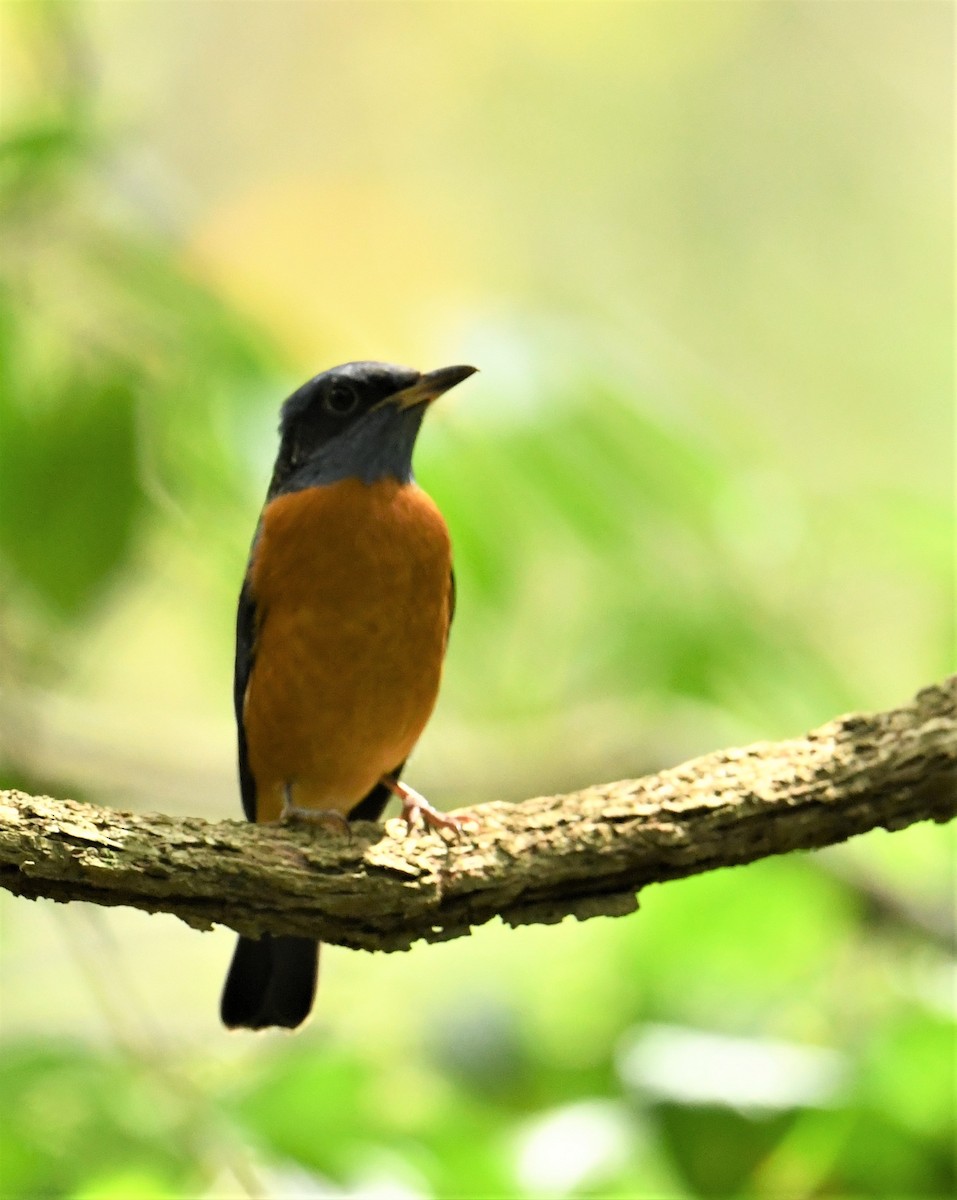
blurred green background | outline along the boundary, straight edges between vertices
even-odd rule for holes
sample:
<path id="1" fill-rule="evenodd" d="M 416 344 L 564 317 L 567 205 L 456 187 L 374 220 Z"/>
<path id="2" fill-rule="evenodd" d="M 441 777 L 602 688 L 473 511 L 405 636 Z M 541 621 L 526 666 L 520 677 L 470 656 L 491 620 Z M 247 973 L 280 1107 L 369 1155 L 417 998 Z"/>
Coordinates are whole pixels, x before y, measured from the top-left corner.
<path id="1" fill-rule="evenodd" d="M 337 362 L 370 356 L 427 368 L 466 360 L 483 371 L 431 415 L 417 454 L 418 475 L 449 517 L 457 554 L 459 606 L 440 706 L 411 766 L 410 780 L 445 807 L 532 794 L 641 773 L 726 744 L 795 734 L 846 709 L 891 706 L 952 669 L 953 6 L 943 2 L 219 3 L 89 1 L 81 5 L 9 3 L 0 8 L 3 136 L 0 148 L 0 755 L 3 785 L 215 819 L 239 814 L 230 697 L 234 600 L 273 454 L 278 403 L 306 377 Z M 921 827 L 645 891 L 636 916 L 513 931 L 487 926 L 468 939 L 383 957 L 326 948 L 320 1001 L 308 1031 L 296 1036 L 226 1034 L 215 1014 L 232 935 L 198 935 L 168 917 L 1 899 L 0 1191 L 7 1197 L 145 1197 L 937 1197 L 955 1193 L 953 830 Z"/>

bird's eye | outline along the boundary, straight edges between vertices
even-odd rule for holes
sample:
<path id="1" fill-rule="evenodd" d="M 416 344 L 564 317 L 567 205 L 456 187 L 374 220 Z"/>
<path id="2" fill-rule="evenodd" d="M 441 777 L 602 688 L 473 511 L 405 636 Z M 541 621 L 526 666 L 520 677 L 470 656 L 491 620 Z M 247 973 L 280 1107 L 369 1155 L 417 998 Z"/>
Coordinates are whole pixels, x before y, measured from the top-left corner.
<path id="1" fill-rule="evenodd" d="M 330 387 L 323 399 L 323 408 L 332 415 L 341 417 L 351 414 L 356 408 L 358 404 L 358 396 L 356 390 L 349 382 L 342 380 L 337 380 Z"/>

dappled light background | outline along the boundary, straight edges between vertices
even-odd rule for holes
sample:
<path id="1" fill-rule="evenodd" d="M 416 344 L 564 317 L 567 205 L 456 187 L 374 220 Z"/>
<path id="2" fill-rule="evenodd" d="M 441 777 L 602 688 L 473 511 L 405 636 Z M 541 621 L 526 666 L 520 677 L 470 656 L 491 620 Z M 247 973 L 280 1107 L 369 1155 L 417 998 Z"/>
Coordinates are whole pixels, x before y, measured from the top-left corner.
<path id="1" fill-rule="evenodd" d="M 409 779 L 444 807 L 560 790 L 656 769 L 721 745 L 792 735 L 848 709 L 891 706 L 952 669 L 953 8 L 942 2 L 253 3 L 90 2 L 3 6 L 0 327 L 0 784 L 111 804 L 220 818 L 239 815 L 230 696 L 234 602 L 273 456 L 278 403 L 305 378 L 342 360 L 373 357 L 426 368 L 471 361 L 482 371 L 430 413 L 417 453 L 417 475 L 448 516 L 456 552 L 459 601 L 440 706 L 410 766 Z M 6 1192 L 27 1196 L 938 1196 L 953 1192 L 953 834 L 919 828 L 649 890 L 632 918 L 509 931 L 489 926 L 468 939 L 383 957 L 325 948 L 319 1005 L 299 1036 L 225 1034 L 215 1011 L 232 935 L 199 935 L 167 917 L 0 899 L 3 945 L 0 1163 Z"/>

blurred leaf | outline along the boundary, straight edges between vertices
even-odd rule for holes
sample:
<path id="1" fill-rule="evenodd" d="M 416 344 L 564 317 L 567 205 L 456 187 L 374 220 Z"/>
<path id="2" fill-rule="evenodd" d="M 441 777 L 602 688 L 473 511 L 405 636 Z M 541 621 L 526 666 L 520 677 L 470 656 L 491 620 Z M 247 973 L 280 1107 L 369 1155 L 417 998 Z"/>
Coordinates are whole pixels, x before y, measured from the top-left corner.
<path id="1" fill-rule="evenodd" d="M 865 1061 L 859 1086 L 862 1103 L 927 1142 L 929 1151 L 935 1143 L 942 1152 L 954 1132 L 957 1115 L 957 1092 L 955 1088 L 955 1051 L 957 1047 L 957 1023 L 930 1012 L 909 1008 L 875 1031 L 874 1044 Z"/>
<path id="2" fill-rule="evenodd" d="M 486 1104 L 472 1101 L 459 1092 L 451 1092 L 449 1103 L 441 1108 L 426 1125 L 416 1130 L 404 1143 L 406 1150 L 423 1170 L 438 1196 L 479 1196 L 509 1200 L 516 1194 L 508 1136 L 509 1123 L 502 1111 Z"/>
<path id="3" fill-rule="evenodd" d="M 97 1050 L 47 1041 L 41 1045 L 7 1045 L 0 1061 L 0 1108 L 5 1116 L 0 1131 L 0 1155 L 4 1193 L 13 1196 L 66 1196 L 74 1191 L 77 1179 L 115 1179 L 121 1174 L 144 1180 L 174 1191 L 195 1181 L 195 1152 L 184 1114 L 164 1091 L 154 1088 L 150 1080 L 124 1063 Z"/>
<path id="4" fill-rule="evenodd" d="M 605 1188 L 625 1170 L 642 1146 L 644 1129 L 623 1103 L 589 1096 L 576 1103 L 549 1109 L 524 1122 L 517 1132 L 516 1144 L 517 1174 L 523 1192 L 533 1195 L 556 1196 L 607 1194 Z"/>
<path id="5" fill-rule="evenodd" d="M 68 183 L 69 173 L 76 168 L 89 153 L 93 145 L 87 130 L 69 118 L 35 123 L 21 128 L 0 140 L 0 210 L 14 208 L 25 209 L 28 204 L 48 203 L 52 194 Z M 35 218 L 35 209 L 30 215 Z"/>
<path id="6" fill-rule="evenodd" d="M 71 1200 L 169 1200 L 180 1195 L 185 1200 L 189 1200 L 193 1193 L 172 1185 L 168 1179 L 156 1174 L 151 1174 L 144 1171 L 121 1171 L 107 1171 L 86 1182 L 76 1191 L 71 1194 Z"/>
<path id="7" fill-rule="evenodd" d="M 328 1045 L 312 1045 L 307 1052 L 302 1048 L 273 1056 L 258 1075 L 226 1100 L 229 1110 L 250 1132 L 254 1141 L 275 1157 L 291 1159 L 345 1184 L 359 1175 L 376 1145 L 389 1145 L 402 1153 L 431 1181 L 439 1195 L 468 1194 L 507 1195 L 507 1176 L 494 1151 L 494 1140 L 502 1125 L 494 1109 L 470 1102 L 459 1092 L 450 1091 L 439 1106 L 429 1105 L 420 1110 L 413 1095 L 385 1091 L 372 1066 Z"/>
<path id="8" fill-rule="evenodd" d="M 47 642 L 45 657 L 52 660 L 48 634 L 89 618 L 108 589 L 132 566 L 151 512 L 174 518 L 191 533 L 200 513 L 212 522 L 247 492 L 237 423 L 258 399 L 257 389 L 277 364 L 273 350 L 251 323 L 235 314 L 177 261 L 174 244 L 155 233 L 146 214 L 112 191 L 107 167 L 115 150 L 92 120 L 84 48 L 71 5 L 39 5 L 17 14 L 29 47 L 48 68 L 50 92 L 22 106 L 0 146 L 0 187 L 10 202 L 0 208 L 0 226 L 7 251 L 0 278 L 0 559 L 10 586 L 5 604 L 30 610 L 23 624 Z M 211 540 L 197 569 L 243 560 L 236 541 L 221 534 Z"/>
<path id="9" fill-rule="evenodd" d="M 690 1106 L 662 1103 L 655 1106 L 654 1113 L 663 1141 L 678 1172 L 697 1197 L 730 1197 L 739 1195 L 795 1121 L 793 1112 L 749 1116 L 731 1109 L 718 1106 Z"/>
<path id="10" fill-rule="evenodd" d="M 866 1108 L 857 1108 L 853 1113 L 847 1140 L 827 1186 L 843 1194 L 860 1194 L 879 1197 L 902 1196 L 933 1200 L 952 1195 L 957 1185 L 953 1159 L 953 1138 L 930 1144 L 908 1131 L 896 1120 Z"/>
<path id="11" fill-rule="evenodd" d="M 0 555 L 59 616 L 77 618 L 87 612 L 115 571 L 131 553 L 136 520 L 143 507 L 143 496 L 136 475 L 135 399 L 130 379 L 74 377 L 68 395 L 51 403 L 48 397 L 33 397 L 29 408 L 8 396 L 0 411 Z"/>
<path id="12" fill-rule="evenodd" d="M 247 1083 L 227 1099 L 228 1107 L 254 1135 L 256 1142 L 280 1158 L 289 1158 L 343 1181 L 366 1147 L 375 1141 L 383 1129 L 375 1119 L 370 1093 L 373 1081 L 366 1065 L 328 1045 L 305 1052 L 298 1050 L 275 1055 Z"/>
<path id="13" fill-rule="evenodd" d="M 853 936 L 857 904 L 848 889 L 817 871 L 806 856 L 792 855 L 710 873 L 683 881 L 680 887 L 650 888 L 643 896 L 640 918 L 635 927 L 633 970 L 639 972 L 648 990 L 649 1015 L 729 1032 L 747 1031 L 756 1012 L 772 1013 L 780 1023 L 776 1033 L 798 1033 L 797 1025 L 788 1030 L 787 1021 L 801 1021 L 808 999 L 825 993 L 848 938 Z"/>

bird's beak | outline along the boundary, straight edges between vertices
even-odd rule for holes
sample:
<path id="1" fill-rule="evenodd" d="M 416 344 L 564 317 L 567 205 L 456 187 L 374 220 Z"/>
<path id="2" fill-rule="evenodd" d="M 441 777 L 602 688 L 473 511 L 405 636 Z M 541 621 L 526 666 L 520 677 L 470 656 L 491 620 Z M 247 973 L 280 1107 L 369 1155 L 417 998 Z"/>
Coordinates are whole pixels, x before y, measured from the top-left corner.
<path id="1" fill-rule="evenodd" d="M 404 410 L 422 404 L 431 402 L 476 372 L 477 368 L 466 365 L 456 365 L 421 374 L 413 384 L 388 398 L 387 403 L 395 404 L 399 408 Z"/>

